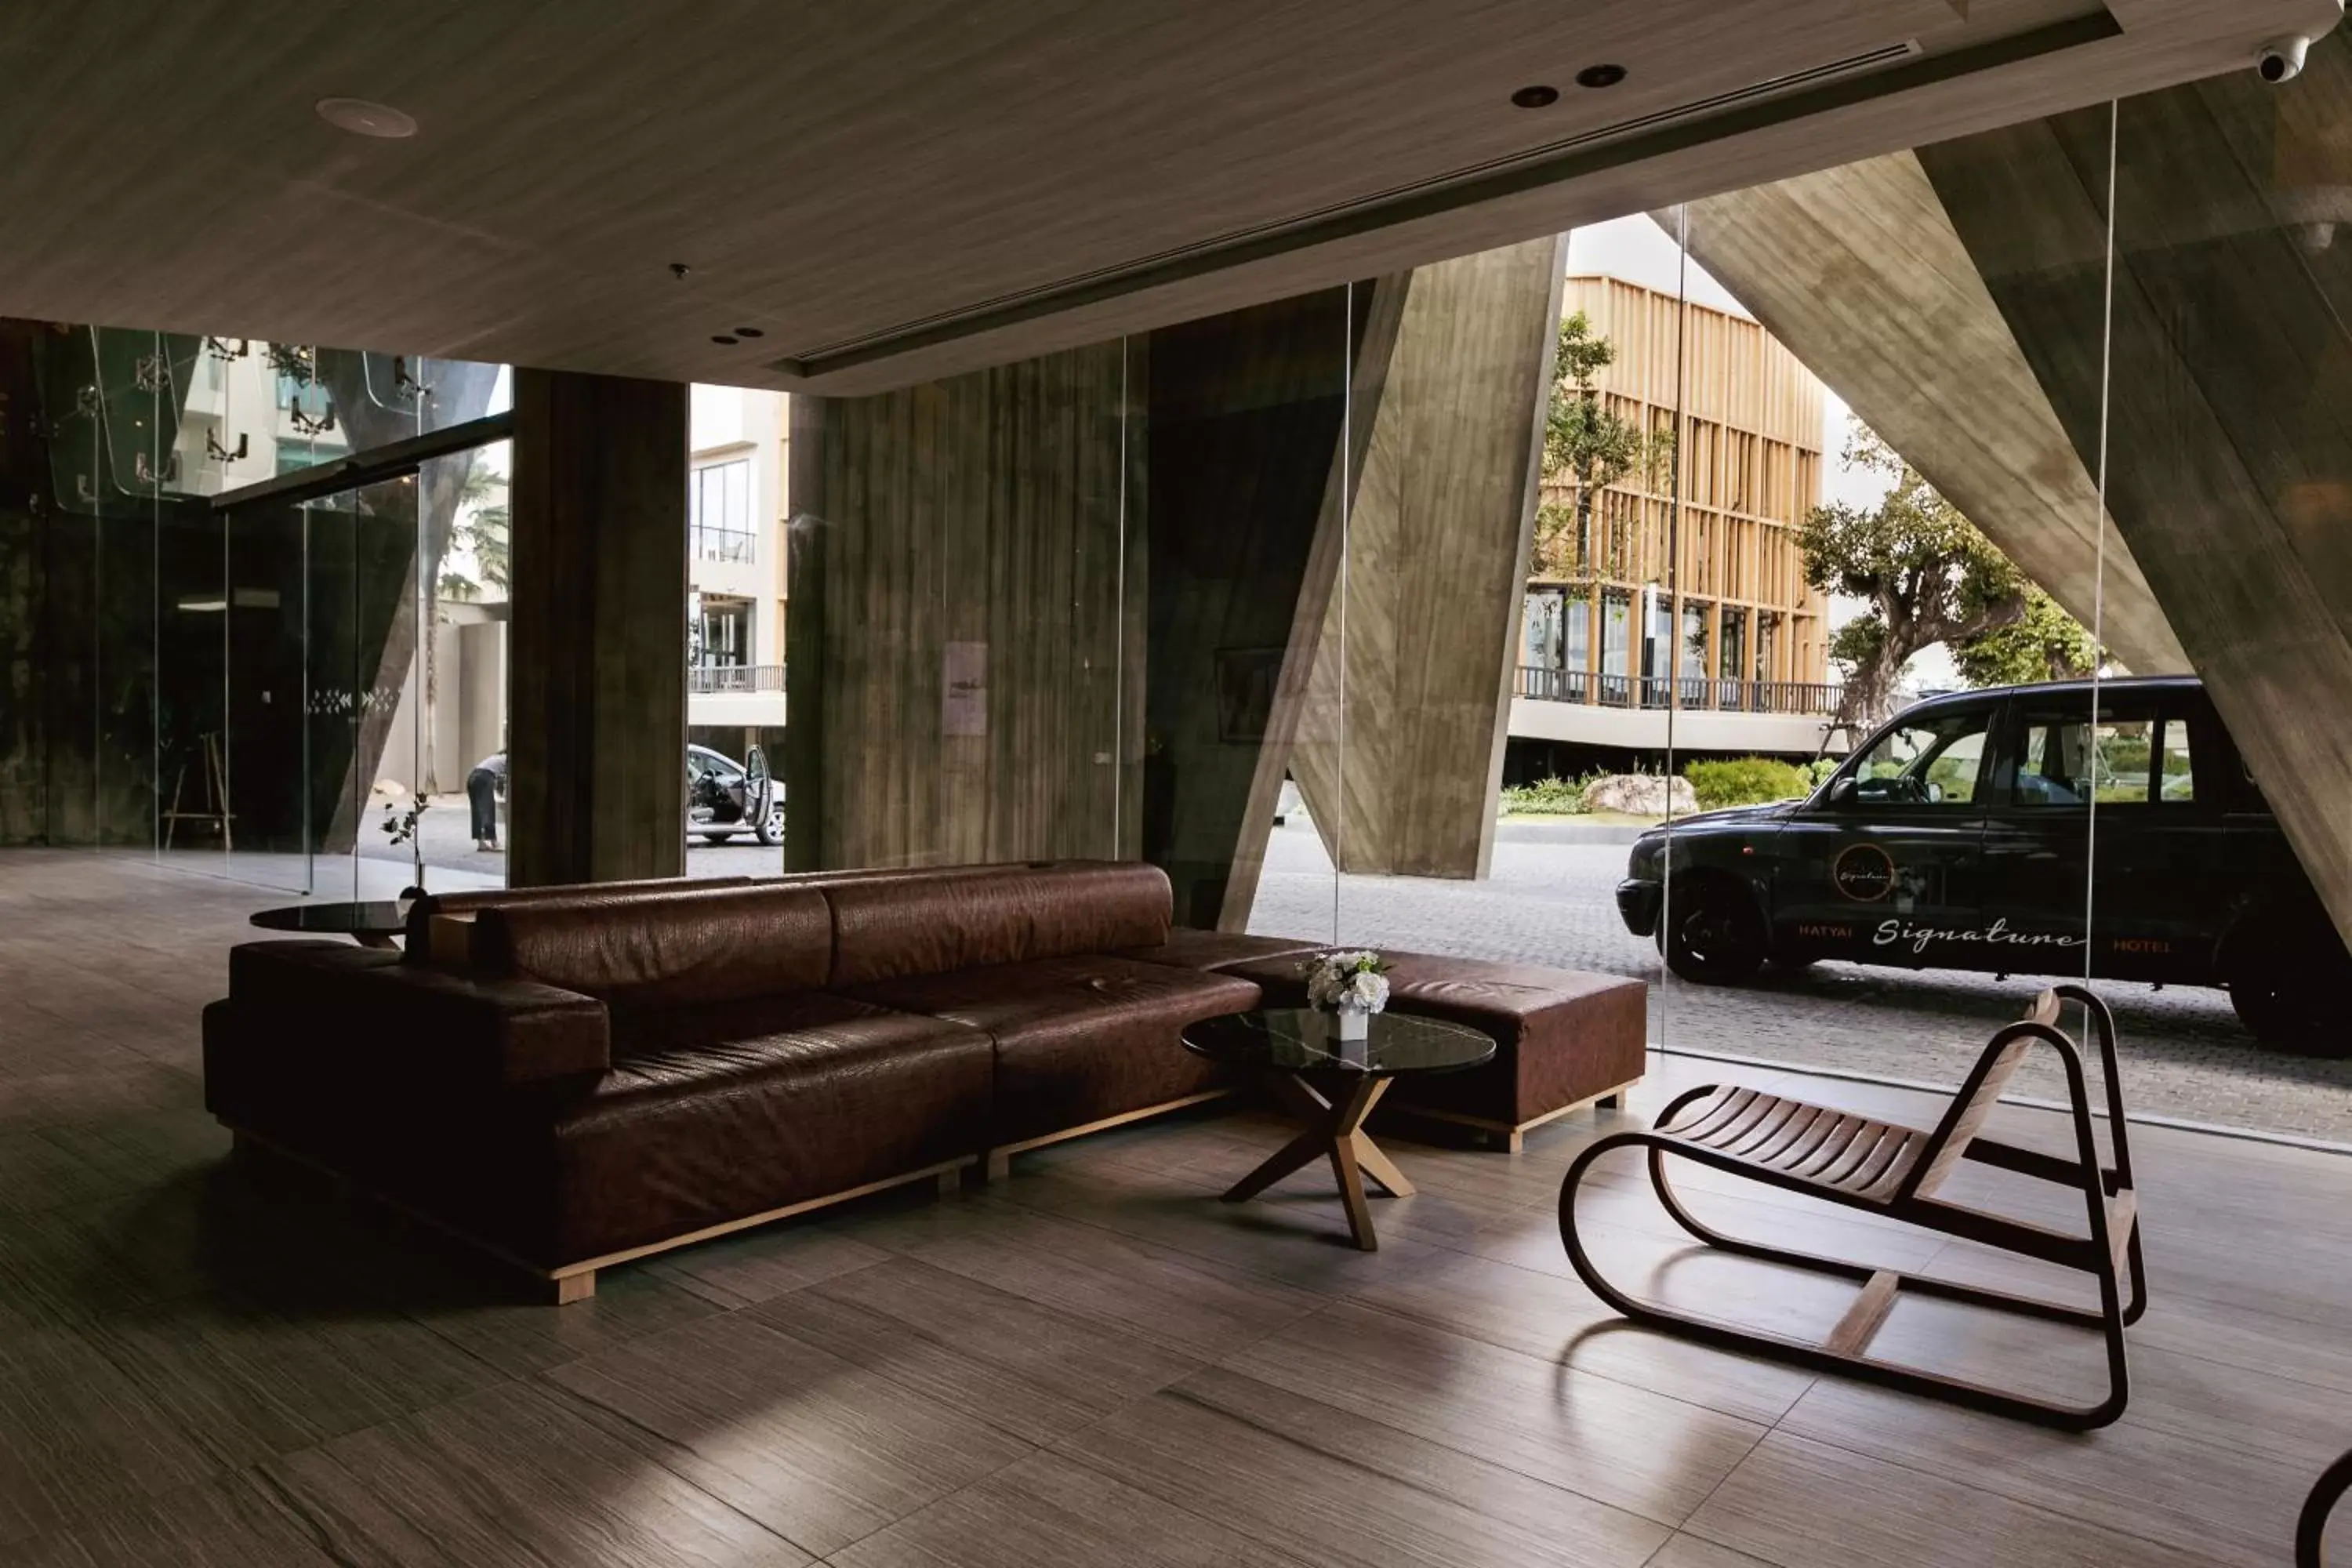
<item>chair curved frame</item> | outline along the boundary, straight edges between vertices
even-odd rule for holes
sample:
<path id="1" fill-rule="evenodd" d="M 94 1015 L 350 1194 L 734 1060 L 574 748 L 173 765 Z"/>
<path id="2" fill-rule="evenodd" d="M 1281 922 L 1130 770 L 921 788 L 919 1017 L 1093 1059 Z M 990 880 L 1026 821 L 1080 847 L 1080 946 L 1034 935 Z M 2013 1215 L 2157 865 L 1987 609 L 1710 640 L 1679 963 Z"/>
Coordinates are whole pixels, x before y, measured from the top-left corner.
<path id="1" fill-rule="evenodd" d="M 1998 1030 L 1932 1132 L 1726 1086 L 1705 1085 L 1674 1100 L 1651 1131 L 1615 1133 L 1589 1144 L 1570 1166 L 1559 1194 L 1560 1233 L 1572 1268 L 1596 1296 L 1627 1318 L 1730 1350 L 1759 1352 L 1815 1370 L 1840 1373 L 2062 1429 L 2088 1430 L 2115 1421 L 2129 1398 L 2125 1331 L 2146 1310 L 2145 1275 L 2110 1010 L 2086 988 L 2063 984 L 2042 993 L 2025 1017 Z M 1719 1250 L 1852 1279 L 1863 1286 L 1852 1307 L 1823 1341 L 1811 1342 L 1637 1299 L 1611 1283 L 1592 1262 L 1577 1230 L 1575 1206 L 1580 1185 L 1601 1156 L 1626 1146 L 1644 1149 L 1652 1185 L 1668 1215 L 1696 1240 Z M 2093 1275 L 2099 1288 L 2097 1310 L 1929 1278 L 1727 1236 L 1697 1219 L 1681 1201 L 1665 1173 L 1669 1155 L 1790 1191 Z M 2107 1394 L 2088 1406 L 2056 1403 L 1871 1356 L 1867 1350 L 1900 1290 L 2101 1330 L 2108 1365 Z M 1981 1137 L 1979 1131 L 2015 1068 L 2036 1044 L 2056 1051 L 2065 1072 L 2076 1155 L 2071 1160 Z M 2078 1189 L 2084 1197 L 2088 1235 L 2075 1236 L 1940 1198 L 1937 1191 L 1964 1160 Z M 2082 1051 L 2057 1026 L 2061 1002 L 2082 1003 L 2099 1040 L 2114 1165 L 2100 1164 Z"/>
<path id="2" fill-rule="evenodd" d="M 2323 1568 L 2324 1540 L 2330 1513 L 2352 1487 L 2352 1452 L 2346 1452 L 2325 1471 L 2308 1497 L 2300 1514 L 2295 1539 L 2296 1568 Z"/>

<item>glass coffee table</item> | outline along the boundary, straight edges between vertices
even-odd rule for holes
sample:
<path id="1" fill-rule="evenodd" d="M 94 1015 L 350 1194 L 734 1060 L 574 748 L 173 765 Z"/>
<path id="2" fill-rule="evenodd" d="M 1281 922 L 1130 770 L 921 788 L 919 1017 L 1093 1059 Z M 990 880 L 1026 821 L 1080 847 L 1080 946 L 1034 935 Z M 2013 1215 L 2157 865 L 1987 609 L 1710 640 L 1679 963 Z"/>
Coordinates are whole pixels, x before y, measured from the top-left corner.
<path id="1" fill-rule="evenodd" d="M 1362 1123 L 1398 1076 L 1454 1071 L 1479 1066 L 1496 1056 L 1496 1041 L 1479 1030 L 1435 1019 L 1384 1012 L 1371 1016 L 1364 1040 L 1341 1041 L 1334 1016 L 1307 1009 L 1274 1009 L 1223 1016 L 1191 1026 L 1182 1034 L 1183 1044 L 1197 1054 L 1264 1075 L 1277 1099 L 1303 1122 L 1301 1132 L 1223 1195 L 1225 1202 L 1244 1202 L 1321 1156 L 1329 1158 L 1356 1247 L 1370 1251 L 1378 1247 L 1363 1181 L 1367 1174 L 1391 1196 L 1410 1196 L 1414 1187 L 1362 1130 Z"/>
<path id="2" fill-rule="evenodd" d="M 326 900 L 258 911 L 249 916 L 249 923 L 258 929 L 313 935 L 345 935 L 366 947 L 393 948 L 405 929 L 405 910 L 395 900 Z"/>

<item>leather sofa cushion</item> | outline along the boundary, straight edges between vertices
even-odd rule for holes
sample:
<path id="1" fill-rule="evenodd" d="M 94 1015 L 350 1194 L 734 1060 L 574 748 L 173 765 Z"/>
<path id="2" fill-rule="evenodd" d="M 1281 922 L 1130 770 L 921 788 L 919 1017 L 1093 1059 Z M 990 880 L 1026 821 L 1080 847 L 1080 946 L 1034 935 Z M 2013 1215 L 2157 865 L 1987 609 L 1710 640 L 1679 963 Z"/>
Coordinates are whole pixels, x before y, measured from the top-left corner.
<path id="1" fill-rule="evenodd" d="M 230 953 L 230 993 L 217 1054 L 207 1035 L 207 1089 L 213 1080 L 215 1054 L 224 1083 L 250 1084 L 259 1077 L 302 1077 L 359 1092 L 382 1092 L 382 1082 L 396 1077 L 428 1082 L 436 1093 L 479 1092 L 604 1069 L 608 1064 L 607 1010 L 593 998 L 526 980 L 484 979 L 401 963 L 397 953 L 335 942 L 288 941 L 239 944 Z"/>
<path id="2" fill-rule="evenodd" d="M 1478 1027 L 1497 1040 L 1497 1055 L 1486 1065 L 1457 1073 L 1404 1076 L 1391 1090 L 1391 1100 L 1516 1126 L 1636 1079 L 1646 1070 L 1646 986 L 1625 977 L 1381 950 L 1390 966 L 1391 1008 Z M 1293 957 L 1235 963 L 1228 972 L 1259 983 L 1271 1007 L 1305 1005 L 1305 985 Z"/>
<path id="3" fill-rule="evenodd" d="M 473 952 L 478 968 L 492 973 L 511 973 L 632 1007 L 709 1002 L 813 989 L 824 985 L 830 963 L 831 916 L 824 893 L 783 883 L 645 893 L 618 901 L 598 899 L 488 907 L 476 913 Z"/>
<path id="4" fill-rule="evenodd" d="M 910 1015 L 820 992 L 681 1007 L 618 1023 L 614 1065 L 583 1091 L 557 1100 L 551 1123 L 553 1215 L 547 1234 L 514 1237 L 537 1260 L 557 1264 L 598 1257 L 967 1156 L 982 1145 L 992 1097 L 992 1047 L 986 1034 L 946 1020 Z"/>
<path id="5" fill-rule="evenodd" d="M 1246 981 L 1100 954 L 1080 954 L 937 975 L 905 977 L 860 988 L 860 999 L 953 1021 L 987 1033 L 995 1044 L 995 1091 L 990 1143 L 1002 1145 L 1086 1124 L 1220 1087 L 1223 1080 L 1216 1064 L 1184 1048 L 1180 1033 L 1192 1022 L 1256 1006 L 1259 988 Z"/>
<path id="6" fill-rule="evenodd" d="M 840 991 L 900 976 L 935 974 L 1159 943 L 1166 939 L 1171 896 L 1165 872 L 1149 863 L 1066 862 L 1054 865 L 995 868 L 987 874 L 857 881 L 824 889 L 834 914 L 835 945 L 831 986 Z"/>
<path id="7" fill-rule="evenodd" d="M 1294 955 L 1294 963 L 1328 946 L 1311 939 L 1232 933 L 1182 927 L 1171 927 L 1164 942 L 1155 945 L 1121 950 L 1118 955 L 1138 961 L 1195 970 L 1213 970 L 1255 960 Z"/>
<path id="8" fill-rule="evenodd" d="M 618 901 L 647 893 L 750 885 L 753 879 L 746 875 L 702 879 L 654 879 L 534 887 L 470 889 L 427 894 L 414 900 L 406 918 L 404 957 L 411 963 L 424 963 L 429 952 L 429 923 L 434 914 L 471 912 L 492 907 L 512 907 L 542 902 L 574 903 L 588 900 Z"/>

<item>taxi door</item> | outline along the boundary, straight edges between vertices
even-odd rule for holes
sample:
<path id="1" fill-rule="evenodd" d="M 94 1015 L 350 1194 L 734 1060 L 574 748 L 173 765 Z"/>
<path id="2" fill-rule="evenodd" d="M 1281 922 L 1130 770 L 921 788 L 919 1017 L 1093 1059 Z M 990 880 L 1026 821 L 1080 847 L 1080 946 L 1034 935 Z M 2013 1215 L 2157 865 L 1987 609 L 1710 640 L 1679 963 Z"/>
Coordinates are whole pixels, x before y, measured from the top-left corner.
<path id="1" fill-rule="evenodd" d="M 1979 900 L 1979 851 L 1985 825 L 1981 800 L 1998 700 L 1936 708 L 1895 721 L 1843 768 L 1828 790 L 1786 819 L 1774 843 L 1773 919 L 1776 952 L 1800 957 L 1828 957 L 1908 966 L 1974 966 L 1965 935 L 1975 928 Z"/>

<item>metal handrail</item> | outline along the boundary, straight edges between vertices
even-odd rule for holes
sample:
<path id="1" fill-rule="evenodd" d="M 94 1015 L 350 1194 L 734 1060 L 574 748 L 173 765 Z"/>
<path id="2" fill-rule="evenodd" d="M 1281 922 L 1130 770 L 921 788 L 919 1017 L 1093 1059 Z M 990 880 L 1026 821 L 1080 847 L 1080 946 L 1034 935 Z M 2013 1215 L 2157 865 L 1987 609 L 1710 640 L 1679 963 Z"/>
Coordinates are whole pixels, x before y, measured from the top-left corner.
<path id="1" fill-rule="evenodd" d="M 712 665 L 691 667 L 688 671 L 688 694 L 702 695 L 720 693 L 780 692 L 785 689 L 785 666 L 782 664 L 763 665 Z"/>
<path id="2" fill-rule="evenodd" d="M 1515 692 L 1525 699 L 1603 707 L 1664 709 L 1672 703 L 1684 710 L 1805 716 L 1834 716 L 1839 710 L 1843 687 L 1833 682 L 1750 680 L 1702 677 L 1642 677 L 1522 665 L 1517 667 Z"/>

